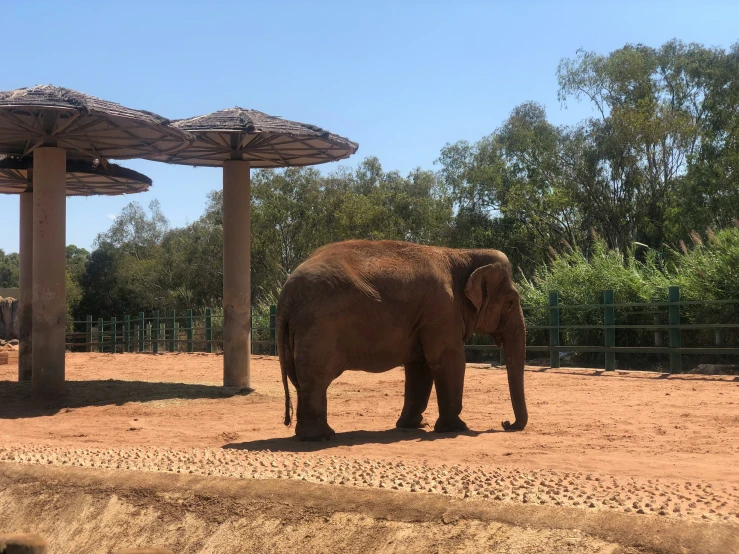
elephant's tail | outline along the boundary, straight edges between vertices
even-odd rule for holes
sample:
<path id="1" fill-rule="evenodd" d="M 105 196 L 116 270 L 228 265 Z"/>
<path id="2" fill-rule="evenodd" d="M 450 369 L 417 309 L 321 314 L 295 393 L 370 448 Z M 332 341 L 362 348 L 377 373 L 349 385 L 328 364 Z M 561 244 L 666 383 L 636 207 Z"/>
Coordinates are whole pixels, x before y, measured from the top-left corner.
<path id="1" fill-rule="evenodd" d="M 285 395 L 285 405 L 284 426 L 290 426 L 292 421 L 293 409 L 290 397 L 288 381 L 288 375 L 295 375 L 294 356 L 289 344 L 288 319 L 285 314 L 281 314 L 281 316 L 277 316 L 277 324 L 276 335 L 277 347 L 281 369 L 283 386 Z"/>

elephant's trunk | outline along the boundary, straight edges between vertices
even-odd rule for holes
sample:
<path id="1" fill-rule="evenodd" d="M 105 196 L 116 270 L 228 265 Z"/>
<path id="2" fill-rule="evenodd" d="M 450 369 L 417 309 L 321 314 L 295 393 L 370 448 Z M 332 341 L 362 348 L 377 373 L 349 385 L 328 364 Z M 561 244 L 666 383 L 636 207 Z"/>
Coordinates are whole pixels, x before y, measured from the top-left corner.
<path id="1" fill-rule="evenodd" d="M 512 425 L 508 420 L 502 423 L 503 428 L 507 431 L 523 430 L 529 421 L 524 392 L 524 370 L 526 347 L 526 329 L 522 313 L 519 306 L 519 312 L 515 322 L 512 322 L 512 330 L 503 334 L 503 343 L 505 350 L 507 374 L 512 405 L 516 420 Z"/>

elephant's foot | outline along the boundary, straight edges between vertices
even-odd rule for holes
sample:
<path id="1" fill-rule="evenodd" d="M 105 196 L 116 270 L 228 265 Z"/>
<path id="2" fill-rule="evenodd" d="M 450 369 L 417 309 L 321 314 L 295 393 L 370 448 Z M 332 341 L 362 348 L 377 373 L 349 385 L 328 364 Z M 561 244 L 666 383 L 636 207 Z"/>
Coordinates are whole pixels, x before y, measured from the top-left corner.
<path id="1" fill-rule="evenodd" d="M 296 436 L 303 441 L 318 441 L 329 440 L 335 436 L 335 431 L 326 423 L 316 423 L 302 424 L 299 421 L 296 426 Z"/>
<path id="2" fill-rule="evenodd" d="M 401 415 L 401 416 L 396 423 L 396 428 L 403 429 L 417 429 L 426 427 L 430 424 L 424 419 L 422 414 L 415 416 L 407 416 Z"/>
<path id="3" fill-rule="evenodd" d="M 469 429 L 465 422 L 460 419 L 458 415 L 453 417 L 443 418 L 440 417 L 437 421 L 434 427 L 434 431 L 439 433 L 452 432 L 462 432 L 469 431 Z"/>

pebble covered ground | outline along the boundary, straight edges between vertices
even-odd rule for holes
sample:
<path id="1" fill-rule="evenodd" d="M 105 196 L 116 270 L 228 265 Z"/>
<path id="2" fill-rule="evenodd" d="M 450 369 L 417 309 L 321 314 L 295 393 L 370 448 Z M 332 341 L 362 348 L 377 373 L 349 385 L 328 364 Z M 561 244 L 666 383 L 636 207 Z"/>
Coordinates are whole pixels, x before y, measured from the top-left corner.
<path id="1" fill-rule="evenodd" d="M 24 445 L 20 446 L 0 446 L 0 462 L 180 473 L 249 479 L 292 479 L 350 487 L 373 487 L 497 502 L 514 502 L 575 507 L 588 510 L 610 510 L 691 520 L 725 521 L 739 524 L 739 485 L 716 486 L 704 481 L 678 481 L 602 475 L 596 473 L 524 470 L 508 467 L 453 465 L 432 465 L 393 459 L 352 458 L 279 452 L 205 448 L 176 450 L 154 447 L 137 447 L 105 449 Z"/>

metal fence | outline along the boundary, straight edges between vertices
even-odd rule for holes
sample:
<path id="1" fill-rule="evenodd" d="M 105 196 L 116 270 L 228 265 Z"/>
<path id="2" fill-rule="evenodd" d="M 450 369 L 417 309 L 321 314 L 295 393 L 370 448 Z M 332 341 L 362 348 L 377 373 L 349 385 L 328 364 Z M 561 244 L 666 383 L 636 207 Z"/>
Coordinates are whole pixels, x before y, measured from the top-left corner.
<path id="1" fill-rule="evenodd" d="M 188 309 L 184 313 L 173 310 L 162 313 L 156 310 L 149 315 L 142 312 L 135 316 L 125 315 L 108 319 L 88 317 L 83 321 L 69 321 L 65 347 L 73 351 L 120 353 L 202 352 L 211 353 L 219 352 L 222 348 L 223 340 L 223 315 L 208 308 L 197 314 L 194 310 Z M 251 333 L 252 353 L 261 354 L 276 355 L 275 306 L 271 306 L 268 313 L 260 313 L 252 309 L 251 320 Z"/>
<path id="2" fill-rule="evenodd" d="M 681 300 L 679 287 L 670 287 L 666 302 L 616 303 L 613 290 L 603 290 L 603 302 L 599 304 L 566 305 L 561 303 L 557 292 L 550 292 L 548 305 L 522 307 L 526 316 L 528 334 L 527 355 L 547 352 L 551 368 L 560 368 L 562 353 L 593 354 L 605 370 L 615 370 L 617 355 L 660 355 L 668 359 L 669 372 L 676 373 L 682 372 L 684 357 L 689 356 L 739 359 L 739 300 L 691 301 Z M 148 316 L 142 312 L 136 316 L 124 315 L 121 319 L 95 320 L 89 315 L 85 321 L 70 322 L 73 331 L 67 335 L 67 347 L 73 350 L 93 352 L 217 352 L 222 348 L 222 315 L 207 309 L 196 315 L 192 309 L 183 314 L 171 311 L 161 315 L 157 310 Z M 275 306 L 271 306 L 268 313 L 252 311 L 252 354 L 276 355 Z M 497 352 L 499 362 L 504 362 L 504 350 L 491 343 L 489 337 L 473 336 L 466 346 L 467 351 L 486 355 Z M 718 323 L 691 321 L 699 317 L 711 320 L 710 313 L 729 320 Z M 684 310 L 690 310 L 690 317 L 686 318 Z M 644 318 L 651 319 L 652 323 L 643 323 Z M 591 344 L 577 344 L 584 341 Z"/>

